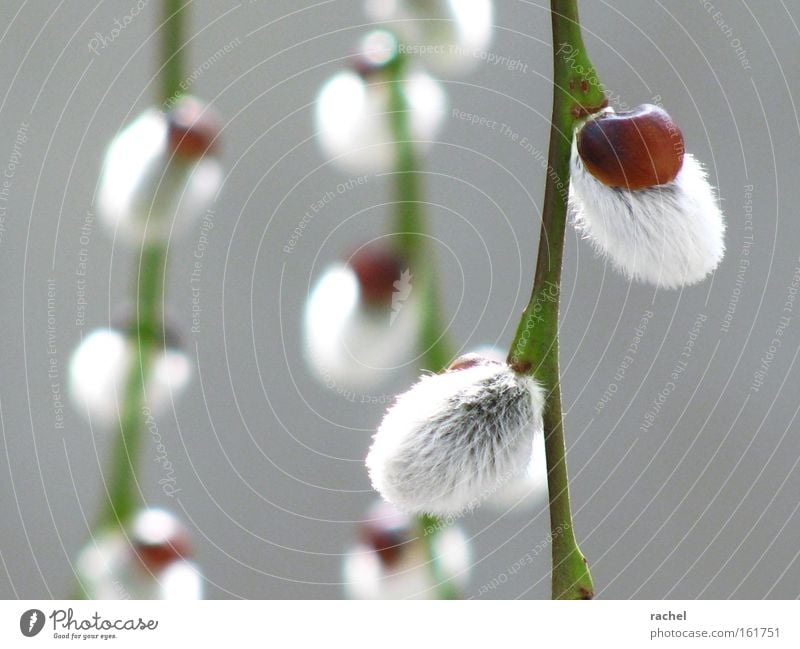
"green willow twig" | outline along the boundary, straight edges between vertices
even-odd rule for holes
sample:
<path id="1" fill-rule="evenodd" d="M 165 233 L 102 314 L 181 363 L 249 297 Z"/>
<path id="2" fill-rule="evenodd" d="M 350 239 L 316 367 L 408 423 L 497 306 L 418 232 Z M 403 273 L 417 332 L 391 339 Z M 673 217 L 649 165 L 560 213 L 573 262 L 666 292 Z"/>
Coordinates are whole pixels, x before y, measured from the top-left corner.
<path id="1" fill-rule="evenodd" d="M 420 338 L 421 367 L 434 372 L 442 371 L 452 360 L 451 351 L 446 339 L 436 275 L 429 238 L 425 232 L 420 166 L 409 123 L 410 111 L 402 85 L 405 77 L 406 57 L 399 53 L 389 66 L 389 116 L 395 144 L 394 193 L 395 216 L 394 231 L 397 244 L 401 252 L 414 271 L 417 288 L 422 294 L 423 316 Z"/>
<path id="2" fill-rule="evenodd" d="M 162 99 L 167 102 L 182 94 L 181 84 L 185 78 L 184 51 L 186 19 L 189 9 L 183 9 L 184 0 L 163 0 L 162 15 L 163 23 L 161 27 L 161 54 L 162 66 L 159 72 L 162 89 L 161 90 Z"/>
<path id="3" fill-rule="evenodd" d="M 134 317 L 128 335 L 135 351 L 123 393 L 118 432 L 112 451 L 112 460 L 106 500 L 97 524 L 98 529 L 124 525 L 136 510 L 140 500 L 136 472 L 137 457 L 145 424 L 145 390 L 154 355 L 164 348 L 162 307 L 164 278 L 167 252 L 165 245 L 160 243 L 145 243 L 140 252 L 133 290 L 135 309 Z M 160 69 L 160 93 L 164 102 L 172 101 L 180 94 L 183 75 L 183 36 L 186 11 L 181 9 L 183 0 L 163 0 L 161 34 L 163 64 Z"/>
<path id="4" fill-rule="evenodd" d="M 161 246 L 153 245 L 142 248 L 134 292 L 136 308 L 133 324 L 128 334 L 135 350 L 134 356 L 124 390 L 119 422 L 119 433 L 116 437 L 112 455 L 111 476 L 106 503 L 99 522 L 100 527 L 123 525 L 128 521 L 138 506 L 139 500 L 135 466 L 144 426 L 146 379 L 149 375 L 154 354 L 163 349 L 163 323 L 160 306 L 167 251 Z"/>
<path id="5" fill-rule="evenodd" d="M 118 432 L 113 442 L 106 494 L 99 516 L 93 527 L 93 533 L 121 527 L 128 523 L 140 503 L 140 493 L 136 476 L 136 467 L 145 421 L 145 390 L 154 355 L 164 348 L 164 330 L 161 308 L 167 248 L 160 244 L 144 244 L 140 252 L 133 290 L 135 310 L 133 321 L 128 332 L 129 339 L 134 348 L 133 360 L 122 392 Z M 183 44 L 183 25 L 185 13 L 181 11 L 182 0 L 163 0 L 161 34 L 163 64 L 159 71 L 162 100 L 170 103 L 180 94 L 183 75 L 183 60 L 180 52 Z M 81 599 L 86 597 L 86 590 L 78 583 L 74 596 Z"/>
<path id="6" fill-rule="evenodd" d="M 423 369 L 438 372 L 446 368 L 452 359 L 452 353 L 446 339 L 435 271 L 428 237 L 425 233 L 419 163 L 409 124 L 409 107 L 403 88 L 406 66 L 405 56 L 400 52 L 388 66 L 389 104 L 389 117 L 395 146 L 394 189 L 394 233 L 399 251 L 412 269 L 416 290 L 421 292 L 422 318 L 419 336 L 420 364 Z M 418 532 L 425 545 L 428 561 L 440 599 L 458 599 L 461 595 L 442 571 L 435 549 L 435 539 L 445 524 L 434 516 L 424 515 L 418 517 Z"/>
<path id="7" fill-rule="evenodd" d="M 576 542 L 571 514 L 562 413 L 558 357 L 558 318 L 562 262 L 569 182 L 569 162 L 575 127 L 581 119 L 603 107 L 606 100 L 593 68 L 585 52 L 578 17 L 577 0 L 551 0 L 554 65 L 554 92 L 547 174 L 537 263 L 531 299 L 523 314 L 509 354 L 509 362 L 516 372 L 534 375 L 546 391 L 547 398 L 544 416 L 544 426 L 550 507 L 552 558 L 552 599 L 590 599 L 594 593 L 592 580 L 586 561 Z"/>

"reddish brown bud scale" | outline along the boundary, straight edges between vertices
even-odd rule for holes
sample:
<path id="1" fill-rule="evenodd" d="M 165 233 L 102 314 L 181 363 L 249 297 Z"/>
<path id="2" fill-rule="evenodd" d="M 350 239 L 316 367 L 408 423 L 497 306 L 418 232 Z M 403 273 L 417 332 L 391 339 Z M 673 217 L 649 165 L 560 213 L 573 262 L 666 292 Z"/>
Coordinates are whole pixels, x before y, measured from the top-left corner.
<path id="1" fill-rule="evenodd" d="M 153 573 L 159 572 L 174 561 L 183 558 L 191 556 L 190 546 L 187 538 L 176 538 L 159 544 L 135 544 L 134 550 L 144 568 Z"/>
<path id="2" fill-rule="evenodd" d="M 639 190 L 673 181 L 683 165 L 684 141 L 681 131 L 664 110 L 654 105 L 644 104 L 630 111 L 617 113 L 608 112 L 591 119 L 582 126 L 577 136 L 578 152 L 587 171 L 605 185 L 632 190 Z"/>
<path id="3" fill-rule="evenodd" d="M 359 51 L 353 57 L 350 62 L 350 68 L 363 79 L 368 82 L 377 82 L 384 81 L 387 67 L 391 63 L 391 59 L 386 61 L 376 59 L 367 55 L 363 51 Z"/>
<path id="4" fill-rule="evenodd" d="M 496 363 L 498 362 L 481 354 L 475 353 L 468 353 L 460 356 L 451 362 L 447 369 L 449 371 L 458 371 L 472 368 L 478 365 L 483 365 Z"/>
<path id="5" fill-rule="evenodd" d="M 365 79 L 369 79 L 374 74 L 382 69 L 381 66 L 377 66 L 371 61 L 360 54 L 355 55 L 351 63 L 351 67 L 354 72 Z"/>
<path id="6" fill-rule="evenodd" d="M 159 572 L 173 561 L 191 556 L 192 552 L 190 539 L 187 530 L 176 518 L 159 510 L 146 510 L 138 515 L 133 524 L 130 537 L 133 551 L 140 561 L 143 568 L 153 573 Z"/>
<path id="7" fill-rule="evenodd" d="M 394 284 L 400 278 L 405 266 L 401 257 L 389 246 L 380 242 L 366 244 L 353 254 L 348 263 L 356 275 L 360 290 L 362 300 L 368 305 L 384 305 L 390 302 L 395 289 Z"/>
<path id="8" fill-rule="evenodd" d="M 369 512 L 370 520 L 365 521 L 360 527 L 360 535 L 363 542 L 370 548 L 376 551 L 384 565 L 390 566 L 399 560 L 406 549 L 406 544 L 412 540 L 412 522 L 409 516 L 401 512 L 388 503 L 381 502 L 375 505 Z"/>
<path id="9" fill-rule="evenodd" d="M 360 43 L 351 63 L 352 69 L 363 78 L 367 79 L 374 74 L 384 71 L 388 65 L 397 59 L 398 49 L 397 41 L 394 35 L 387 31 L 380 29 L 369 33 Z"/>
<path id="10" fill-rule="evenodd" d="M 154 331 L 141 330 L 137 332 L 136 325 L 136 313 L 134 304 L 126 302 L 113 310 L 110 322 L 110 328 L 122 332 L 126 332 L 135 335 L 152 335 L 163 349 L 181 351 L 184 347 L 184 340 L 181 334 L 181 325 L 176 314 L 168 308 L 162 314 L 163 323 Z"/>
<path id="11" fill-rule="evenodd" d="M 219 121 L 215 114 L 199 101 L 190 97 L 181 97 L 167 114 L 167 134 L 169 149 L 178 155 L 193 159 L 197 159 L 206 154 L 213 154 L 217 152 L 218 135 L 220 130 Z"/>

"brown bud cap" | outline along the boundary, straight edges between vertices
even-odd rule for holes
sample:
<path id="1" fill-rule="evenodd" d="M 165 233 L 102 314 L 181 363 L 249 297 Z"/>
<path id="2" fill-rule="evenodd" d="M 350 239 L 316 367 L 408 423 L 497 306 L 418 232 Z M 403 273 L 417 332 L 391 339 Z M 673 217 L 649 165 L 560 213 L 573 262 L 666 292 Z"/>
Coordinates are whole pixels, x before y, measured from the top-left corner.
<path id="1" fill-rule="evenodd" d="M 204 104 L 193 97 L 183 96 L 178 99 L 167 114 L 167 135 L 169 149 L 177 155 L 196 160 L 206 154 L 216 154 L 218 147 L 218 137 L 220 130 L 220 123 L 217 115 Z"/>
<path id="2" fill-rule="evenodd" d="M 179 520 L 165 511 L 156 509 L 140 512 L 134 520 L 131 530 L 131 539 L 133 550 L 144 568 L 150 572 L 155 573 L 160 571 L 175 560 L 191 556 L 191 546 L 188 532 Z"/>
<path id="3" fill-rule="evenodd" d="M 151 331 L 136 331 L 136 310 L 135 305 L 127 301 L 114 309 L 110 322 L 110 327 L 124 333 L 135 337 L 139 334 L 150 337 L 164 349 L 180 351 L 184 349 L 184 340 L 177 316 L 172 310 L 166 309 L 162 316 L 162 321 L 156 329 Z"/>
<path id="4" fill-rule="evenodd" d="M 400 279 L 405 266 L 401 257 L 389 246 L 382 242 L 375 242 L 365 245 L 358 249 L 349 259 L 348 264 L 355 273 L 358 281 L 362 300 L 368 305 L 384 305 L 391 302 L 391 298 L 395 288 L 394 283 Z"/>
<path id="5" fill-rule="evenodd" d="M 361 541 L 370 548 L 376 551 L 383 564 L 389 566 L 398 562 L 407 547 L 407 544 L 413 540 L 413 524 L 410 516 L 401 512 L 389 503 L 379 502 L 369 510 L 368 517 L 360 526 L 360 533 Z"/>
<path id="6" fill-rule="evenodd" d="M 489 358 L 483 355 L 476 353 L 467 353 L 457 358 L 451 362 L 447 369 L 449 371 L 457 371 L 471 368 L 480 365 L 496 364 L 498 361 Z"/>
<path id="7" fill-rule="evenodd" d="M 382 29 L 371 32 L 364 37 L 359 45 L 351 64 L 353 70 L 361 76 L 365 78 L 383 70 L 391 63 L 396 60 L 398 52 L 398 42 L 392 33 Z"/>
<path id="8" fill-rule="evenodd" d="M 657 106 L 645 104 L 630 111 L 618 113 L 608 112 L 591 119 L 582 126 L 577 136 L 578 152 L 586 169 L 601 182 L 612 187 L 639 190 L 673 181 L 682 167 L 684 154 L 684 140 L 681 131 L 666 112 Z"/>

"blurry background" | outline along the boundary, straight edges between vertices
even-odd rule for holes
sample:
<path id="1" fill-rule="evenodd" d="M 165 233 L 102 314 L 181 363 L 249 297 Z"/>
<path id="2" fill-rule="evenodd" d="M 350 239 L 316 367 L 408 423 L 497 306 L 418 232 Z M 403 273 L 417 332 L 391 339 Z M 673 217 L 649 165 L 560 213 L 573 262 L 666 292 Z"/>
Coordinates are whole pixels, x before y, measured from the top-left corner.
<path id="1" fill-rule="evenodd" d="M 789 301 L 800 263 L 797 89 L 800 85 L 800 6 L 723 0 L 670 3 L 614 0 L 581 4 L 587 47 L 610 94 L 630 105 L 659 100 L 682 127 L 689 150 L 706 163 L 724 202 L 728 225 L 726 258 L 714 278 L 682 292 L 666 292 L 629 284 L 568 230 L 562 319 L 563 390 L 577 532 L 602 598 L 796 598 L 800 592 L 800 442 L 797 423 L 800 305 Z M 388 185 L 376 177 L 330 202 L 310 223 L 290 256 L 282 250 L 308 207 L 349 177 L 325 163 L 313 139 L 313 103 L 320 85 L 340 68 L 367 27 L 360 2 L 288 0 L 232 2 L 191 3 L 190 88 L 224 115 L 224 161 L 228 174 L 202 261 L 199 331 L 192 332 L 191 273 L 201 225 L 170 248 L 167 302 L 197 369 L 190 389 L 158 424 L 180 492 L 169 499 L 158 484 L 164 473 L 151 444 L 144 449 L 140 484 L 149 502 L 175 510 L 191 527 L 211 598 L 341 598 L 341 558 L 373 497 L 362 461 L 384 406 L 342 396 L 318 383 L 303 364 L 299 324 L 309 286 L 327 264 L 388 227 Z M 64 396 L 64 427 L 57 429 L 53 390 L 64 389 L 68 357 L 83 335 L 107 322 L 128 299 L 133 255 L 94 220 L 92 199 L 104 148 L 120 127 L 156 100 L 158 2 L 36 3 L 10 0 L 0 7 L 0 165 L 6 181 L 0 201 L 0 265 L 2 272 L 0 419 L 0 597 L 37 598 L 68 595 L 74 557 L 97 510 L 109 440 L 91 431 Z M 498 1 L 493 52 L 515 65 L 481 63 L 471 75 L 444 81 L 451 107 L 505 124 L 518 138 L 452 117 L 425 159 L 427 195 L 452 339 L 465 349 L 483 343 L 509 343 L 532 280 L 544 175 L 538 151 L 546 151 L 550 100 L 550 23 L 545 2 Z M 472 540 L 474 567 L 466 596 L 542 598 L 549 594 L 549 549 L 526 561 L 549 533 L 546 510 L 479 511 L 462 521 Z M 85 324 L 78 324 L 77 271 L 87 263 Z M 417 372 L 409 368 L 379 390 L 386 398 L 411 384 Z M 679 380 L 669 378 L 694 330 L 697 339 Z M 618 372 L 644 318 L 646 329 L 624 376 Z M 142 11 L 120 31 L 115 24 L 139 5 Z M 100 34 L 104 47 L 88 48 Z"/>

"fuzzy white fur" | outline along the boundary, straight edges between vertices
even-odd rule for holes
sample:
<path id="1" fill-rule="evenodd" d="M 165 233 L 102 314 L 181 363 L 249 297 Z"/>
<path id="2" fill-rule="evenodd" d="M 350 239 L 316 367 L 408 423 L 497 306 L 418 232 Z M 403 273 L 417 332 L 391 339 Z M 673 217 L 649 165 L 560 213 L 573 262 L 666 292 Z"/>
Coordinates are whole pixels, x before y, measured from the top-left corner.
<path id="1" fill-rule="evenodd" d="M 180 559 L 171 562 L 155 575 L 141 565 L 130 545 L 129 539 L 117 530 L 94 537 L 82 550 L 76 561 L 76 570 L 80 585 L 89 599 L 112 600 L 122 599 L 175 600 L 199 600 L 203 598 L 203 577 L 195 561 Z"/>
<path id="2" fill-rule="evenodd" d="M 412 48 L 421 46 L 418 56 L 440 77 L 456 73 L 462 74 L 476 67 L 486 58 L 485 51 L 491 43 L 494 20 L 494 3 L 490 0 L 428 0 L 424 2 L 410 2 L 406 0 L 367 0 L 365 7 L 368 16 L 375 21 L 388 23 L 388 27 L 397 32 L 404 44 Z"/>
<path id="3" fill-rule="evenodd" d="M 382 496 L 401 510 L 456 517 L 475 507 L 511 480 L 524 474 L 531 460 L 533 435 L 542 425 L 543 391 L 532 378 L 517 375 L 505 364 L 488 362 L 465 369 L 424 376 L 389 408 L 376 434 L 367 458 L 367 465 L 373 485 Z"/>
<path id="4" fill-rule="evenodd" d="M 90 333 L 73 352 L 69 367 L 69 391 L 76 408 L 95 424 L 110 429 L 118 424 L 125 387 L 135 352 L 130 342 L 124 334 L 118 330 L 101 328 Z M 164 413 L 188 384 L 191 378 L 192 368 L 190 359 L 180 350 L 169 348 L 155 358 L 146 387 L 146 404 L 155 416 Z"/>
<path id="5" fill-rule="evenodd" d="M 353 71 L 343 71 L 331 78 L 321 89 L 316 104 L 315 119 L 319 143 L 324 153 L 346 171 L 354 173 L 376 173 L 390 171 L 394 167 L 396 150 L 390 122 L 389 103 L 389 84 L 380 82 L 368 83 Z M 436 137 L 445 116 L 447 99 L 441 84 L 425 72 L 415 71 L 410 73 L 403 87 L 409 107 L 409 127 L 416 144 L 422 151 Z"/>
<path id="6" fill-rule="evenodd" d="M 682 168 L 673 182 L 642 190 L 632 191 L 609 187 L 590 174 L 583 165 L 574 142 L 571 160 L 570 205 L 578 229 L 591 241 L 595 248 L 610 259 L 613 265 L 627 277 L 664 288 L 676 288 L 700 282 L 716 268 L 724 254 L 724 219 L 714 192 L 700 163 L 691 154 L 685 154 Z"/>
<path id="7" fill-rule="evenodd" d="M 371 600 L 425 599 L 433 597 L 438 584 L 432 573 L 427 549 L 422 538 L 414 538 L 403 545 L 401 559 L 388 568 L 377 552 L 363 544 L 358 544 L 345 555 L 343 567 L 343 578 L 345 591 L 350 599 Z M 440 569 L 442 578 L 460 589 L 466 586 L 470 565 L 470 555 L 468 542 L 462 530 L 455 525 L 441 530 L 432 539 L 433 553 Z"/>
<path id="8" fill-rule="evenodd" d="M 216 158 L 208 155 L 190 163 L 182 162 L 167 150 L 167 123 L 165 115 L 156 109 L 148 109 L 117 135 L 107 150 L 98 191 L 98 209 L 102 220 L 112 232 L 116 233 L 131 245 L 140 246 L 144 239 L 153 242 L 166 242 L 172 232 L 184 230 L 203 215 L 213 202 L 223 180 L 222 166 Z"/>
<path id="9" fill-rule="evenodd" d="M 487 499 L 487 506 L 491 507 L 502 512 L 514 511 L 519 512 L 547 507 L 548 503 L 548 474 L 543 430 L 539 428 L 534 435 L 533 442 L 533 450 L 529 464 L 525 472 L 522 476 L 503 485 L 497 492 Z"/>
<path id="10" fill-rule="evenodd" d="M 357 277 L 349 266 L 337 264 L 326 270 L 312 290 L 306 302 L 303 321 L 304 352 L 309 366 L 324 384 L 348 398 L 353 391 L 373 389 L 392 376 L 392 371 L 415 360 L 420 318 L 419 298 L 412 289 L 406 300 L 396 306 L 394 312 L 391 306 L 370 308 L 361 304 Z"/>

